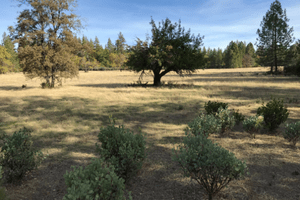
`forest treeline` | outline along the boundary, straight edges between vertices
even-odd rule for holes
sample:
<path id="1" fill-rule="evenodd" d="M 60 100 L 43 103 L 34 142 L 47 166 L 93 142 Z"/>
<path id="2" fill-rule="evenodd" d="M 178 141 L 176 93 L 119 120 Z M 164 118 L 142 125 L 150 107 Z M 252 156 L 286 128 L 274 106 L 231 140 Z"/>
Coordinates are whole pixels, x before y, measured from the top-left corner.
<path id="1" fill-rule="evenodd" d="M 107 44 L 101 45 L 97 36 L 93 39 L 95 40 L 89 39 L 85 36 L 81 37 L 82 38 L 74 36 L 82 48 L 78 49 L 77 53 L 75 54 L 76 62 L 80 70 L 96 70 L 119 69 L 127 69 L 126 62 L 130 54 L 130 46 L 126 44 L 126 41 L 122 33 L 120 32 L 117 40 L 113 43 L 109 37 Z M 215 49 L 201 47 L 198 52 L 204 54 L 205 62 L 205 68 L 244 68 L 264 66 L 263 63 L 259 62 L 260 57 L 251 42 L 248 43 L 236 40 L 238 41 L 231 41 L 223 51 L 221 48 Z M 4 32 L 2 36 L 2 42 L 0 48 L 0 73 L 13 72 L 21 72 L 22 70 L 19 64 L 18 54 L 9 36 Z M 287 62 L 287 66 L 295 66 L 297 61 L 300 57 L 300 55 L 297 50 L 298 43 L 294 43 L 289 49 L 288 56 L 286 56 Z"/>
<path id="2" fill-rule="evenodd" d="M 77 37 L 75 33 L 82 28 L 79 17 L 74 14 L 65 14 L 71 10 L 67 5 L 76 0 L 62 0 L 63 4 L 48 0 L 44 2 L 25 0 L 17 0 L 22 3 L 27 2 L 33 9 L 21 11 L 17 25 L 8 27 L 9 34 L 3 33 L 0 49 L 0 73 L 15 72 L 22 72 L 29 78 L 43 77 L 47 86 L 54 87 L 56 83 L 61 84 L 62 78 L 72 78 L 78 76 L 78 71 L 83 70 L 87 72 L 93 70 L 127 69 L 142 73 L 140 77 L 148 70 L 154 74 L 154 85 L 159 86 L 163 76 L 172 71 L 180 75 L 195 73 L 195 69 L 212 68 L 245 68 L 262 66 L 271 67 L 270 73 L 278 74 L 278 66 L 283 66 L 293 74 L 300 75 L 300 39 L 294 43 L 293 27 L 289 27 L 286 11 L 281 8 L 281 3 L 277 0 L 272 3 L 261 23 L 261 29 L 257 29 L 258 38 L 256 44 L 239 41 L 231 41 L 224 50 L 205 48 L 203 42 L 204 36 L 192 34 L 190 29 L 186 33 L 181 26 L 181 21 L 173 23 L 167 18 L 157 25 L 151 17 L 151 36 L 144 41 L 137 38 L 136 45 L 129 46 L 121 31 L 118 35 L 118 39 L 113 42 L 109 37 L 107 43 L 103 47 L 98 38 Z M 14 44 L 18 44 L 18 49 L 14 48 Z M 258 46 L 256 51 L 254 45 Z"/>
<path id="3" fill-rule="evenodd" d="M 78 50 L 76 57 L 76 63 L 78 64 L 79 70 L 95 70 L 118 69 L 127 69 L 125 64 L 130 53 L 130 46 L 126 44 L 126 41 L 122 33 L 120 32 L 117 40 L 113 43 L 109 37 L 108 42 L 103 47 L 100 43 L 97 35 L 94 40 L 89 39 L 85 36 L 80 38 L 75 36 L 78 42 L 82 47 L 84 49 Z M 259 60 L 260 56 L 257 55 L 257 51 L 255 51 L 254 46 L 251 42 L 248 43 L 236 40 L 238 41 L 231 41 L 225 49 L 224 52 L 221 48 L 215 49 L 201 47 L 198 52 L 204 54 L 205 62 L 206 60 L 205 68 L 244 68 L 264 66 Z M 0 48 L 0 58 L 1 62 L 0 67 L 0 73 L 13 72 L 18 72 L 22 71 L 19 64 L 18 54 L 9 36 L 4 31 L 2 38 L 2 42 Z M 300 57 L 300 55 L 297 50 L 298 43 L 294 43 L 289 49 L 290 59 L 287 55 L 287 66 L 294 66 Z"/>

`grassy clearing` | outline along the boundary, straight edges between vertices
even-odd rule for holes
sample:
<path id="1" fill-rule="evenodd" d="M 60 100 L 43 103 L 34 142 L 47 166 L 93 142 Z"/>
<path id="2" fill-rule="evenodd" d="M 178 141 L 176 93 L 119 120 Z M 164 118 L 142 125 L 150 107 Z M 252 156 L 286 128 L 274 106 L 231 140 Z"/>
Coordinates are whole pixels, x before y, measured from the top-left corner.
<path id="1" fill-rule="evenodd" d="M 300 82 L 298 77 L 274 76 L 264 75 L 268 68 L 249 68 L 245 69 L 216 69 L 200 70 L 192 76 L 183 78 L 171 73 L 163 77 L 162 81 L 188 85 L 184 87 L 173 88 L 167 87 L 156 88 L 150 87 L 127 87 L 126 85 L 137 81 L 139 75 L 132 72 L 118 71 L 80 72 L 79 77 L 63 82 L 63 87 L 54 89 L 41 89 L 40 80 L 26 80 L 23 73 L 0 75 L 0 119 L 1 129 L 8 133 L 12 133 L 23 126 L 33 129 L 32 134 L 36 147 L 49 156 L 39 169 L 27 175 L 20 186 L 6 185 L 7 192 L 11 199 L 62 199 L 66 191 L 63 175 L 73 165 L 85 165 L 89 162 L 91 157 L 96 157 L 95 146 L 100 127 L 108 125 L 110 114 L 117 119 L 116 124 L 123 124 L 137 134 L 139 126 L 147 136 L 147 150 L 148 156 L 141 171 L 129 184 L 127 188 L 132 191 L 133 199 L 206 199 L 204 192 L 197 184 L 182 176 L 181 170 L 177 164 L 171 161 L 171 149 L 180 144 L 184 135 L 184 129 L 189 121 L 195 118 L 204 108 L 204 103 L 208 101 L 221 101 L 229 104 L 229 109 L 235 109 L 247 116 L 253 116 L 262 103 L 269 101 L 271 96 L 278 98 L 283 98 L 290 112 L 288 122 L 294 122 L 300 120 Z M 300 199 L 299 176 L 291 175 L 295 171 L 299 171 L 300 153 L 299 148 L 293 149 L 289 144 L 280 134 L 283 129 L 283 125 L 278 129 L 277 136 L 262 134 L 257 134 L 255 139 L 251 139 L 251 135 L 243 131 L 240 124 L 226 136 L 221 138 L 216 135 L 208 136 L 212 140 L 235 154 L 238 159 L 245 160 L 250 170 L 251 175 L 242 181 L 232 181 L 215 199 Z M 143 81 L 152 83 L 152 76 L 146 76 Z M 177 144 L 175 146 L 171 143 L 173 138 Z M 24 83 L 27 87 L 22 89 Z"/>

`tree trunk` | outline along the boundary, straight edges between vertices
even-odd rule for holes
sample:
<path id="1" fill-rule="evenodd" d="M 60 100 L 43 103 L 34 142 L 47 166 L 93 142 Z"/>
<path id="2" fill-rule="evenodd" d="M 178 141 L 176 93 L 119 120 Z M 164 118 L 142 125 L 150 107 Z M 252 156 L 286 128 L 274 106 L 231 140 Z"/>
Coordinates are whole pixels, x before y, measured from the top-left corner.
<path id="1" fill-rule="evenodd" d="M 52 74 L 51 79 L 51 83 L 50 87 L 53 88 L 54 88 L 55 82 L 55 78 L 54 74 Z"/>
<path id="2" fill-rule="evenodd" d="M 161 84 L 161 77 L 162 77 L 159 73 L 155 73 L 154 71 L 154 86 L 160 86 Z"/>
<path id="3" fill-rule="evenodd" d="M 271 65 L 271 69 L 270 73 L 273 74 L 273 65 Z"/>

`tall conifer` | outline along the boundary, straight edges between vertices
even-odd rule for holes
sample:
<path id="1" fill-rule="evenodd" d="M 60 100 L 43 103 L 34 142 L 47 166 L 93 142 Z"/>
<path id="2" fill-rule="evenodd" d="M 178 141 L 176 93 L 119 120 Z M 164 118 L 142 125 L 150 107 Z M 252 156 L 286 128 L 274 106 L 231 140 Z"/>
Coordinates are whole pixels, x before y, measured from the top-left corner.
<path id="1" fill-rule="evenodd" d="M 281 4 L 278 0 L 276 0 L 271 4 L 269 12 L 268 10 L 265 17 L 264 15 L 261 25 L 261 31 L 259 28 L 257 31 L 258 36 L 256 44 L 258 48 L 258 53 L 260 57 L 260 63 L 266 66 L 271 66 L 271 73 L 273 73 L 273 65 L 275 68 L 275 73 L 277 73 L 277 67 L 281 65 L 286 65 L 286 58 L 289 46 L 294 40 L 293 36 L 292 38 L 293 27 L 290 29 L 287 23 L 289 20 L 286 16 L 286 10 L 282 11 Z"/>

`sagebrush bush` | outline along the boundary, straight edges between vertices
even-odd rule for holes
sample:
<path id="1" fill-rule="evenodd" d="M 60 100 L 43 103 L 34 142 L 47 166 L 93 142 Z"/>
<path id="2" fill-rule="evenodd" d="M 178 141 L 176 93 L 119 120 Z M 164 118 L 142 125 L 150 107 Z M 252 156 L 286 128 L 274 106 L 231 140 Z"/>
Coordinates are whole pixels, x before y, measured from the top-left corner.
<path id="1" fill-rule="evenodd" d="M 124 128 L 124 126 L 115 127 L 114 123 L 105 128 L 101 128 L 99 133 L 98 138 L 101 143 L 101 147 L 96 143 L 97 151 L 101 157 L 105 158 L 106 161 L 108 161 L 114 165 L 116 169 L 115 170 L 118 176 L 124 179 L 126 183 L 132 176 L 136 174 L 138 170 L 142 167 L 143 162 L 146 156 L 145 153 L 145 139 L 144 134 L 140 133 L 135 135 L 129 130 Z"/>
<path id="2" fill-rule="evenodd" d="M 91 164 L 84 168 L 72 166 L 73 171 L 68 172 L 67 170 L 64 176 L 67 187 L 67 194 L 63 198 L 63 200 L 78 200 L 76 199 L 85 200 L 121 200 L 126 199 L 124 195 L 125 185 L 123 179 L 118 177 L 114 171 L 114 166 L 109 163 L 106 163 L 103 158 L 98 159 L 93 158 Z M 132 199 L 131 192 L 127 192 L 129 193 L 129 199 Z"/>
<path id="3" fill-rule="evenodd" d="M 264 119 L 263 116 L 259 116 L 255 115 L 257 116 L 252 116 L 248 118 L 243 121 L 243 129 L 247 132 L 253 134 L 253 135 L 255 139 L 255 133 L 259 131 L 263 126 Z"/>
<path id="4" fill-rule="evenodd" d="M 283 132 L 283 134 L 284 138 L 288 140 L 290 143 L 291 141 L 294 146 L 296 145 L 296 144 L 300 139 L 300 121 L 297 122 L 288 124 L 285 125 L 285 132 Z"/>
<path id="5" fill-rule="evenodd" d="M 284 107 L 283 102 L 283 100 L 279 101 L 281 100 L 272 99 L 272 101 L 268 102 L 265 107 L 263 103 L 262 106 L 258 108 L 257 113 L 258 115 L 262 115 L 264 117 L 264 121 L 265 125 L 269 130 L 269 131 L 273 131 L 279 127 L 281 123 L 285 122 L 287 119 L 289 115 L 289 113 L 286 107 Z"/>
<path id="6" fill-rule="evenodd" d="M 41 162 L 44 158 L 43 153 L 39 151 L 34 151 L 32 147 L 31 132 L 30 130 L 24 127 L 18 131 L 13 133 L 13 135 L 11 136 L 4 135 L 3 139 L 5 144 L 2 146 L 0 160 L 0 164 L 4 169 L 4 177 L 7 182 L 13 182 L 23 178 L 26 172 L 36 169 Z"/>
<path id="7" fill-rule="evenodd" d="M 192 179 L 196 180 L 199 184 L 203 186 L 210 199 L 215 195 L 231 181 L 234 179 L 238 179 L 243 178 L 246 172 L 247 168 L 246 164 L 237 159 L 234 154 L 216 144 L 213 144 L 211 140 L 207 139 L 204 135 L 200 134 L 196 136 L 186 133 L 187 137 L 184 137 L 183 145 L 178 146 L 179 152 L 178 154 L 173 147 L 172 152 L 172 160 L 178 162 L 181 166 L 184 172 L 184 176 L 189 177 Z"/>
<path id="8" fill-rule="evenodd" d="M 189 130 L 194 136 L 201 134 L 205 135 L 206 139 L 209 135 L 210 134 L 215 133 L 219 133 L 221 129 L 221 124 L 219 120 L 213 115 L 206 115 L 202 113 L 191 122 L 189 123 L 188 124 L 187 130 Z"/>
<path id="9" fill-rule="evenodd" d="M 205 107 L 206 114 L 211 115 L 209 114 L 216 115 L 216 112 L 217 114 L 219 108 L 222 107 L 224 110 L 227 105 L 228 107 L 228 103 L 218 102 L 213 102 L 209 101 L 206 103 L 205 104 L 204 109 Z"/>
<path id="10" fill-rule="evenodd" d="M 235 119 L 236 124 L 239 125 L 239 123 L 244 121 L 245 117 L 245 116 L 240 113 L 239 114 L 239 110 L 235 111 L 234 109 L 233 112 L 234 113 L 232 113 Z"/>
<path id="11" fill-rule="evenodd" d="M 220 106 L 216 114 L 216 118 L 218 119 L 221 124 L 221 133 L 223 134 L 224 132 L 233 128 L 235 124 L 235 119 L 231 112 L 229 111 L 227 105 L 225 108 L 221 107 Z"/>

